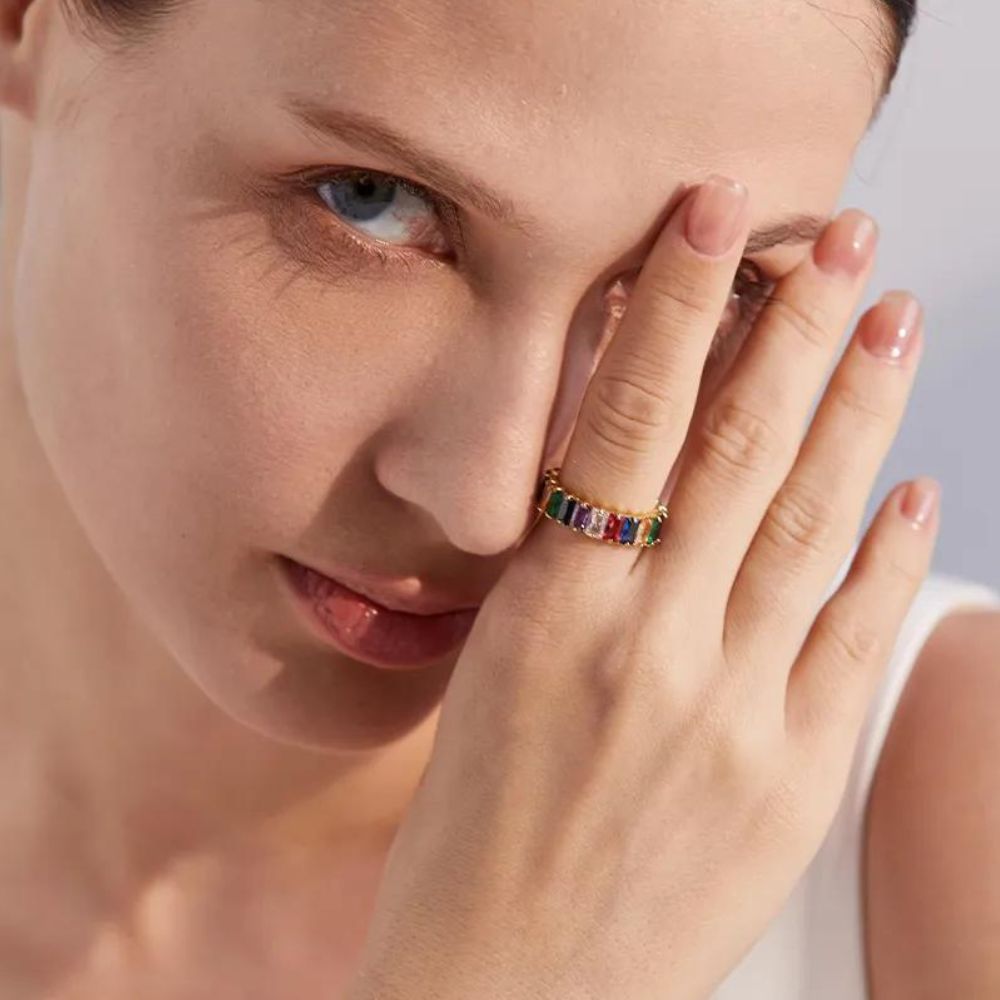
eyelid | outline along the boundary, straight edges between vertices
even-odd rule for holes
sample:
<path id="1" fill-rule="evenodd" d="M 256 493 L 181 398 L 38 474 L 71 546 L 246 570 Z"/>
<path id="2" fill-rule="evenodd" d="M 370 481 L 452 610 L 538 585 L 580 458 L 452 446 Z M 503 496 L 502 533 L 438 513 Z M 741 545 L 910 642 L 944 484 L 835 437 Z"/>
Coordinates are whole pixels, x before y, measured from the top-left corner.
<path id="1" fill-rule="evenodd" d="M 325 183 L 330 183 L 354 175 L 368 174 L 378 178 L 391 180 L 415 196 L 428 202 L 445 222 L 458 215 L 458 208 L 451 200 L 431 189 L 404 176 L 376 169 L 344 165 L 339 167 L 327 166 L 312 168 L 289 175 L 289 179 L 305 188 L 313 188 Z"/>
<path id="2" fill-rule="evenodd" d="M 458 207 L 449 199 L 422 184 L 402 175 L 373 168 L 350 165 L 335 166 L 326 165 L 293 172 L 284 177 L 323 204 L 316 194 L 316 188 L 325 183 L 331 183 L 355 175 L 370 175 L 376 178 L 389 180 L 431 205 L 437 217 L 460 252 L 464 255 L 465 247 Z M 428 258 L 437 262 L 452 261 L 458 255 L 453 252 L 447 255 L 437 254 L 415 248 L 404 248 L 369 235 L 362 237 L 332 212 L 329 214 L 354 245 L 378 258 L 383 263 L 390 259 L 411 263 L 414 256 Z"/>
<path id="3" fill-rule="evenodd" d="M 769 272 L 763 263 L 753 260 L 749 257 L 743 257 L 739 263 L 736 276 L 738 280 L 745 268 L 749 268 L 752 272 L 752 276 L 758 284 L 776 284 L 780 279 L 780 277 Z"/>

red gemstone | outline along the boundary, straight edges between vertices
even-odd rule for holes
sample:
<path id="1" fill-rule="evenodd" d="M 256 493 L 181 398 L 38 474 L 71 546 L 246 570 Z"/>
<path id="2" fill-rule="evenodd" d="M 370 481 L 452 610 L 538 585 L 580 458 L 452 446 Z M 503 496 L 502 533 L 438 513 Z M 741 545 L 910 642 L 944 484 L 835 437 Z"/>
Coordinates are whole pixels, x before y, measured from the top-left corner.
<path id="1" fill-rule="evenodd" d="M 615 539 L 620 521 L 618 516 L 610 512 L 602 537 L 605 539 Z"/>

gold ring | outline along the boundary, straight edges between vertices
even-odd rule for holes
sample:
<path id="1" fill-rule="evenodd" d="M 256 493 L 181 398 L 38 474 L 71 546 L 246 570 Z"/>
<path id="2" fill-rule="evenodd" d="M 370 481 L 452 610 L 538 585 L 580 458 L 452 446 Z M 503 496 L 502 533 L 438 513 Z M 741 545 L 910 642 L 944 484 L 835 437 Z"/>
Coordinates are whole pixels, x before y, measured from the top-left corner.
<path id="1" fill-rule="evenodd" d="M 559 479 L 560 467 L 552 467 L 545 471 L 539 483 L 535 499 L 535 508 L 538 513 L 565 526 L 596 540 L 640 548 L 651 547 L 659 543 L 662 525 L 669 515 L 667 505 L 659 501 L 652 510 L 641 512 L 616 509 L 579 496 L 566 489 Z"/>

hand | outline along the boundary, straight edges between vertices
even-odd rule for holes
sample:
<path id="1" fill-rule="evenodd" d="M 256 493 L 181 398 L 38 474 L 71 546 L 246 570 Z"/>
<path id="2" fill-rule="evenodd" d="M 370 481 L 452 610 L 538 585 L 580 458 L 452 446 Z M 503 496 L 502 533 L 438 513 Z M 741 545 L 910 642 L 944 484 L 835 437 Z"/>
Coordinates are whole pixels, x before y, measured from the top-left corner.
<path id="1" fill-rule="evenodd" d="M 778 285 L 702 420 L 691 421 L 702 368 L 746 241 L 749 211 L 741 186 L 715 178 L 687 195 L 668 220 L 637 280 L 632 303 L 589 385 L 562 469 L 562 481 L 576 495 L 633 511 L 652 507 L 693 426 L 660 545 L 648 550 L 602 543 L 540 518 L 482 607 L 445 695 L 428 768 L 390 852 L 351 1000 L 653 998 L 704 998 L 742 957 L 780 908 L 823 839 L 841 798 L 864 713 L 931 558 L 939 515 L 916 525 L 899 510 L 905 487 L 892 490 L 863 538 L 841 586 L 821 603 L 856 539 L 873 481 L 899 426 L 921 350 L 918 304 L 896 292 L 864 314 L 807 427 L 810 408 L 870 272 L 875 224 L 852 210 L 832 222 L 808 257 Z M 912 350 L 900 359 L 879 358 L 864 347 L 909 325 Z"/>

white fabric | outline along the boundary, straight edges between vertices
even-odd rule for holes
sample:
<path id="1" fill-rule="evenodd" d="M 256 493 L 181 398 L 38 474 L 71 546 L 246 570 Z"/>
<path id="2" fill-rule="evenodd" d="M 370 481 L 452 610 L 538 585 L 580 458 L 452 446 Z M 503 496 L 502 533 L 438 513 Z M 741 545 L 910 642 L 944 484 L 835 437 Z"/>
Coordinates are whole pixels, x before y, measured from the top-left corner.
<path id="1" fill-rule="evenodd" d="M 712 995 L 712 1000 L 869 1000 L 865 980 L 865 946 L 863 925 L 862 836 L 869 791 L 895 709 L 921 647 L 944 616 L 960 607 L 1000 607 L 1000 591 L 981 583 L 941 573 L 930 573 L 925 579 L 901 629 L 893 655 L 873 699 L 857 745 L 847 786 L 835 819 L 810 866 L 804 872 L 787 903 L 740 962 Z M 831 595 L 845 575 L 855 548 L 826 594 Z"/>

